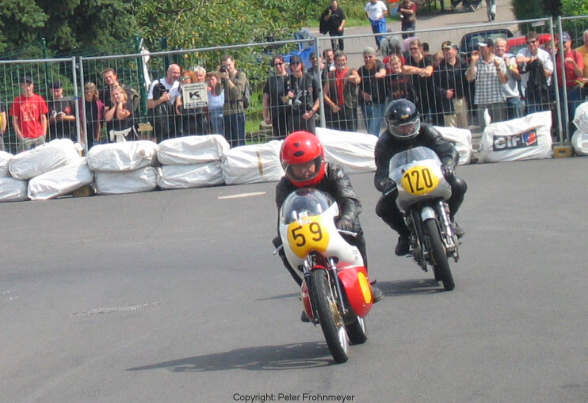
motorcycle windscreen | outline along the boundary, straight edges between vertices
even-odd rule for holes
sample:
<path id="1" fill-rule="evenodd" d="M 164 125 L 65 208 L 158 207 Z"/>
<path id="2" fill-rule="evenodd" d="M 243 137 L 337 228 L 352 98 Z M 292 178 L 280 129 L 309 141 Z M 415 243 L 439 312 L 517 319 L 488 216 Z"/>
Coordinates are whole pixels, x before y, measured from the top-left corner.
<path id="1" fill-rule="evenodd" d="M 300 218 L 312 216 L 320 216 L 330 208 L 335 202 L 333 198 L 325 192 L 312 188 L 304 188 L 302 189 L 298 189 L 287 197 L 282 206 L 280 215 L 280 219 L 283 224 L 287 225 L 300 219 Z"/>

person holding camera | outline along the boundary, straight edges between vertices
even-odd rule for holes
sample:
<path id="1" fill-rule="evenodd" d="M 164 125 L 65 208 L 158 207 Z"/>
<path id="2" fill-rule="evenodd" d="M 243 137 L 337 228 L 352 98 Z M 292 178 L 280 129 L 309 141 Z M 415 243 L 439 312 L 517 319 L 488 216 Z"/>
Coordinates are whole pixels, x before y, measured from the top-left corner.
<path id="1" fill-rule="evenodd" d="M 290 60 L 290 68 L 291 72 L 286 83 L 287 95 L 283 98 L 288 107 L 289 132 L 304 131 L 314 133 L 316 132 L 315 116 L 318 112 L 320 107 L 320 101 L 318 97 L 319 91 L 319 85 L 313 74 L 305 73 L 304 68 L 304 64 L 299 56 L 292 56 Z"/>
<path id="2" fill-rule="evenodd" d="M 330 6 L 326 8 L 321 16 L 320 25 L 320 32 L 323 34 L 329 33 L 330 37 L 340 37 L 337 39 L 333 39 L 331 40 L 333 51 L 344 50 L 344 42 L 343 38 L 344 28 L 346 21 L 346 16 L 344 10 L 340 8 L 337 0 L 332 0 Z"/>
<path id="3" fill-rule="evenodd" d="M 248 80 L 245 72 L 235 69 L 235 61 L 231 55 L 225 55 L 221 60 L 221 65 L 219 68 L 219 72 L 221 79 L 221 85 L 224 89 L 225 99 L 223 110 L 225 137 L 232 147 L 245 145 L 245 117 L 243 101 L 243 96 Z"/>

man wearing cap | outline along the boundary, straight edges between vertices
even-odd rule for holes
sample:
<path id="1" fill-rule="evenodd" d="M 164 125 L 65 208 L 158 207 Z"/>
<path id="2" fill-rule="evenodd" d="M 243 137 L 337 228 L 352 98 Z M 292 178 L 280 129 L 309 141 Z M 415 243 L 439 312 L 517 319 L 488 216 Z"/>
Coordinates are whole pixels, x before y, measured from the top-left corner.
<path id="1" fill-rule="evenodd" d="M 51 140 L 59 138 L 67 138 L 77 142 L 77 136 L 75 128 L 75 104 L 72 100 L 64 99 L 64 91 L 61 81 L 57 80 L 51 84 L 50 91 L 52 96 L 52 100 L 48 102 L 49 114 L 48 124 L 49 126 L 49 139 Z"/>
<path id="2" fill-rule="evenodd" d="M 386 88 L 385 84 L 386 68 L 382 61 L 377 59 L 375 49 L 371 47 L 366 47 L 363 52 L 364 64 L 358 69 L 358 73 L 361 79 L 359 90 L 359 101 L 365 122 L 366 128 L 368 133 L 379 137 L 380 131 L 386 108 Z"/>
<path id="3" fill-rule="evenodd" d="M 549 87 L 554 69 L 553 62 L 549 53 L 544 50 L 539 48 L 539 39 L 536 32 L 532 31 L 526 34 L 527 47 L 520 50 L 517 55 L 516 59 L 521 75 L 521 84 L 524 94 L 527 114 L 549 110 Z"/>
<path id="4" fill-rule="evenodd" d="M 319 57 L 315 51 L 310 53 L 309 58 L 311 66 L 307 71 L 308 73 L 313 75 L 317 82 L 322 82 L 323 87 L 327 77 L 328 69 L 323 59 Z"/>
<path id="5" fill-rule="evenodd" d="M 338 37 L 338 39 L 331 39 L 332 48 L 336 51 L 339 50 L 344 50 L 344 42 L 343 38 L 344 28 L 346 21 L 346 16 L 344 10 L 340 8 L 337 0 L 332 0 L 330 6 L 325 10 L 321 16 L 321 33 L 325 33 L 328 32 L 331 37 Z"/>
<path id="6" fill-rule="evenodd" d="M 15 98 L 11 107 L 9 113 L 12 118 L 12 123 L 16 133 L 17 139 L 17 152 L 28 150 L 44 143 L 45 142 L 48 126 L 47 117 L 48 111 L 48 107 L 44 98 L 34 93 L 34 82 L 31 76 L 23 76 L 20 83 L 21 95 Z"/>
<path id="7" fill-rule="evenodd" d="M 503 84 L 508 81 L 506 66 L 504 60 L 493 53 L 493 41 L 489 38 L 478 43 L 479 49 L 472 52 L 470 65 L 467 71 L 467 79 L 470 83 L 475 80 L 475 88 L 474 103 L 478 106 L 477 115 L 480 122 L 481 131 L 483 132 L 486 126 L 484 113 L 487 109 L 493 123 L 506 120 L 506 98 L 503 89 Z"/>
<path id="8" fill-rule="evenodd" d="M 435 86 L 435 93 L 437 101 L 437 107 L 442 110 L 444 122 L 445 126 L 453 127 L 468 128 L 468 110 L 467 97 L 469 93 L 469 84 L 466 77 L 466 73 L 468 68 L 466 61 L 459 57 L 456 45 L 449 41 L 445 41 L 442 45 L 442 49 L 444 57 L 440 62 L 438 68 L 434 71 L 433 75 Z"/>
<path id="9" fill-rule="evenodd" d="M 571 138 L 576 128 L 573 122 L 576 108 L 582 103 L 582 93 L 580 85 L 583 80 L 584 61 L 582 55 L 578 52 L 572 49 L 572 41 L 570 35 L 566 32 L 562 32 L 561 39 L 564 47 L 563 52 L 559 50 L 556 55 L 555 64 L 557 71 L 558 84 L 560 99 L 561 115 L 564 123 L 563 127 L 567 134 L 568 140 L 571 141 Z M 568 115 L 565 115 L 565 106 L 564 89 L 567 95 Z M 556 41 L 556 45 L 559 49 L 559 41 Z M 562 73 L 562 56 L 564 68 Z M 565 83 L 564 80 L 564 72 L 565 74 Z"/>

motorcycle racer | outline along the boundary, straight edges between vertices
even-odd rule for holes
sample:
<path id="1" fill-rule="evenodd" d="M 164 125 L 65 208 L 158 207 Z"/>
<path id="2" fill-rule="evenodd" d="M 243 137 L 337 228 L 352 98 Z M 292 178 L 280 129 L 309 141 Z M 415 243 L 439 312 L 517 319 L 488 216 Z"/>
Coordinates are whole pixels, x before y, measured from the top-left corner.
<path id="1" fill-rule="evenodd" d="M 375 155 L 376 171 L 374 179 L 375 188 L 383 193 L 376 206 L 376 214 L 399 235 L 398 242 L 395 248 L 395 255 L 402 256 L 408 254 L 410 247 L 410 232 L 404 221 L 403 216 L 396 204 L 396 198 L 398 194 L 397 185 L 389 176 L 389 166 L 391 158 L 399 152 L 418 146 L 424 146 L 434 151 L 443 163 L 443 173 L 452 190 L 452 195 L 448 201 L 450 216 L 454 229 L 455 234 L 460 238 L 464 235 L 464 231 L 454 222 L 454 217 L 463 201 L 467 188 L 466 181 L 453 175 L 459 157 L 458 153 L 452 143 L 444 139 L 439 131 L 429 124 L 420 122 L 418 110 L 413 103 L 405 99 L 400 99 L 390 103 L 385 114 L 385 119 L 387 127 L 378 140 L 375 147 Z"/>
<path id="2" fill-rule="evenodd" d="M 296 131 L 284 138 L 280 153 L 280 161 L 286 174 L 276 186 L 276 194 L 275 199 L 278 211 L 289 194 L 300 188 L 310 187 L 315 188 L 331 195 L 338 205 L 340 213 L 336 223 L 338 229 L 354 232 L 358 235 L 354 237 L 342 234 L 347 241 L 358 248 L 364 261 L 364 265 L 367 269 L 367 257 L 365 240 L 359 218 L 362 208 L 361 203 L 351 184 L 349 177 L 339 165 L 326 163 L 324 149 L 318 138 L 314 134 L 303 131 Z M 280 255 L 285 266 L 300 287 L 302 283 L 301 276 L 289 263 L 282 249 Z M 382 291 L 372 285 L 372 292 L 375 303 L 384 297 Z M 277 248 L 281 245 L 282 241 L 278 235 L 273 242 Z"/>

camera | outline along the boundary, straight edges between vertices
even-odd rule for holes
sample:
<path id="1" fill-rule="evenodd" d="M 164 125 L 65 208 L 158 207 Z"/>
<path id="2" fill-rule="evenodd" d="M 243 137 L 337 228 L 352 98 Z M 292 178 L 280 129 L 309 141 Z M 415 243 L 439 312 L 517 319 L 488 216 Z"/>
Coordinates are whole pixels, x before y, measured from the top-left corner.
<path id="1" fill-rule="evenodd" d="M 227 71 L 227 66 L 221 65 L 219 71 L 222 73 L 226 73 Z"/>

